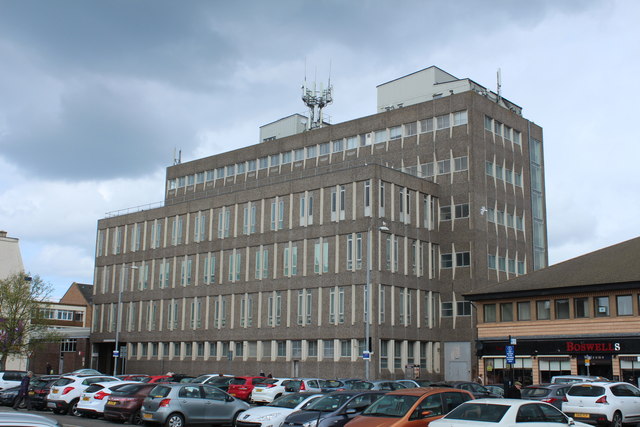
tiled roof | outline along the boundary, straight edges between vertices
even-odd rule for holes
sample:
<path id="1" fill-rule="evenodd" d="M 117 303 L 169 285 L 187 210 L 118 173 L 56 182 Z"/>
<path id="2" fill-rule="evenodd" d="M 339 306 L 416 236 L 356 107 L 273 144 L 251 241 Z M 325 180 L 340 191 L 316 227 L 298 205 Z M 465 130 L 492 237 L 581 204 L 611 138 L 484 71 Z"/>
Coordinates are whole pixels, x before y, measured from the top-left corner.
<path id="1" fill-rule="evenodd" d="M 623 288 L 632 286 L 640 287 L 640 237 L 595 251 L 504 282 L 496 283 L 477 290 L 464 295 L 467 300 L 482 300 L 512 296 L 555 294 L 580 291 L 591 291 L 599 289 Z"/>
<path id="2" fill-rule="evenodd" d="M 89 284 L 86 284 L 76 283 L 80 291 L 89 304 L 93 303 L 92 302 L 93 292 L 93 285 Z"/>

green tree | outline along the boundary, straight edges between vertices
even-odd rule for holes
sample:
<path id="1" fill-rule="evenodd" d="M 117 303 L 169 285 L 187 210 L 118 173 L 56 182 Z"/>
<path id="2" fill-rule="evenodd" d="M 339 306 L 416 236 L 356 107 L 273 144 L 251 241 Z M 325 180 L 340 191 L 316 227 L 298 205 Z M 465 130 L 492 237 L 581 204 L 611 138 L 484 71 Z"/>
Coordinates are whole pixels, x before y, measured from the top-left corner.
<path id="1" fill-rule="evenodd" d="M 37 347 L 38 343 L 55 341 L 59 339 L 56 334 L 48 329 L 43 310 L 47 305 L 53 289 L 51 285 L 41 280 L 38 276 L 30 277 L 22 272 L 0 280 L 0 370 L 5 370 L 8 356 L 27 356 Z"/>

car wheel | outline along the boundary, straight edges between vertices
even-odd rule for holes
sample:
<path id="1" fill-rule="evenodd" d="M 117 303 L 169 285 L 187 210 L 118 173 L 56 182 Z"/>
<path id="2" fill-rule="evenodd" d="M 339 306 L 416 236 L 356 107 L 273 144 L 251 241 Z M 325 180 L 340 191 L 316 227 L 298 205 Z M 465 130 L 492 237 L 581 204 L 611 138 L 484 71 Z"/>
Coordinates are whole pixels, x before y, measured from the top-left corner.
<path id="1" fill-rule="evenodd" d="M 235 413 L 232 419 L 231 424 L 232 427 L 235 427 L 236 425 L 237 420 L 240 415 L 243 411 L 237 411 L 239 412 Z"/>
<path id="2" fill-rule="evenodd" d="M 618 411 L 616 411 L 613 415 L 612 420 L 610 424 L 611 427 L 622 427 L 623 425 L 622 418 L 622 414 Z"/>
<path id="3" fill-rule="evenodd" d="M 134 425 L 142 425 L 143 423 L 140 410 L 138 410 L 130 416 L 129 421 L 128 419 L 129 424 Z"/>
<path id="4" fill-rule="evenodd" d="M 165 422 L 165 427 L 183 427 L 185 426 L 184 417 L 178 413 L 174 413 L 169 415 Z"/>
<path id="5" fill-rule="evenodd" d="M 68 412 L 72 415 L 78 417 L 82 416 L 82 414 L 78 411 L 77 407 L 79 400 L 80 399 L 75 399 L 70 402 Z"/>

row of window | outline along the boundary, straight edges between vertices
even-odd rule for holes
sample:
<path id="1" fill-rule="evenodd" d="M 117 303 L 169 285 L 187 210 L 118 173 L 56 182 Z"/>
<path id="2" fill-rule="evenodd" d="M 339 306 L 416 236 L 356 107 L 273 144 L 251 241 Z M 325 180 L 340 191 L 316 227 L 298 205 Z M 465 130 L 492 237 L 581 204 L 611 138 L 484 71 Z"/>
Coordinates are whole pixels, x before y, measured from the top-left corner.
<path id="1" fill-rule="evenodd" d="M 207 357 L 219 360 L 227 360 L 253 358 L 260 360 L 274 360 L 275 358 L 333 360 L 344 358 L 355 360 L 361 356 L 365 350 L 365 341 L 361 339 L 322 339 L 318 340 L 285 340 L 263 341 L 222 341 L 200 342 L 151 342 L 129 343 L 129 359 L 156 358 L 182 358 Z M 387 340 L 380 340 L 378 344 L 380 349 L 380 369 L 402 369 L 406 363 L 418 364 L 429 372 L 434 369 L 439 371 L 439 343 L 415 341 Z"/>
<path id="2" fill-rule="evenodd" d="M 259 170 L 270 168 L 327 155 L 370 145 L 384 143 L 410 136 L 416 135 L 418 131 L 418 124 L 420 133 L 424 133 L 447 128 L 452 126 L 466 125 L 468 121 L 467 110 L 425 119 L 364 134 L 352 136 L 280 153 L 270 155 L 214 169 L 172 179 L 168 181 L 168 190 L 173 190 L 220 179 L 230 178 Z"/>
<path id="3" fill-rule="evenodd" d="M 288 323 L 288 319 L 302 326 L 326 324 L 337 325 L 355 321 L 356 315 L 365 321 L 367 306 L 357 307 L 352 314 L 347 298 L 351 301 L 355 298 L 374 303 L 367 295 L 366 286 L 351 287 L 337 286 L 323 290 L 305 289 L 290 292 L 278 291 L 179 299 L 123 303 L 121 316 L 123 328 L 130 332 L 140 332 L 167 329 L 167 330 L 188 329 L 194 330 L 211 328 L 216 329 L 228 327 L 251 328 L 256 326 L 275 327 Z M 468 302 L 441 302 L 439 293 L 379 285 L 376 292 L 375 310 L 378 324 L 389 323 L 395 325 L 408 326 L 417 321 L 422 327 L 431 328 L 438 325 L 440 317 L 470 316 L 471 307 Z M 117 304 L 97 304 L 95 308 L 93 332 L 114 332 L 117 327 Z M 258 313 L 262 313 L 263 317 L 259 322 Z"/>
<path id="4" fill-rule="evenodd" d="M 524 261 L 506 257 L 493 255 L 494 254 L 488 254 L 488 268 L 491 270 L 497 270 L 501 272 L 507 272 L 510 274 L 518 275 L 522 275 L 526 273 L 526 267 Z"/>
<path id="5" fill-rule="evenodd" d="M 615 308 L 615 316 L 631 316 L 636 314 L 633 303 L 634 295 L 618 295 L 616 296 L 578 297 L 570 298 L 546 299 L 534 301 L 509 302 L 494 304 L 483 304 L 484 323 L 539 320 L 568 319 L 572 318 L 607 317 L 611 316 L 611 309 Z M 640 299 L 640 295 L 634 297 Z"/>
<path id="6" fill-rule="evenodd" d="M 513 142 L 514 144 L 521 145 L 521 132 L 514 129 L 490 117 L 485 115 L 484 122 L 484 126 L 485 130 L 492 132 L 496 135 L 500 136 L 504 138 L 504 140 Z"/>
<path id="7" fill-rule="evenodd" d="M 522 172 L 516 172 L 501 165 L 497 163 L 486 161 L 485 164 L 485 169 L 486 175 L 506 182 L 507 183 L 512 184 L 518 187 L 523 187 Z"/>
<path id="8" fill-rule="evenodd" d="M 377 191 L 373 191 L 371 180 L 361 182 L 334 186 L 325 189 L 326 197 L 325 203 L 315 203 L 319 190 L 247 202 L 240 205 L 228 206 L 145 222 L 99 230 L 97 241 L 97 257 L 110 253 L 116 255 L 129 251 L 133 252 L 143 250 L 148 247 L 152 249 L 195 242 L 210 241 L 215 237 L 222 239 L 241 234 L 249 235 L 269 229 L 274 231 L 293 227 L 294 223 L 302 227 L 313 225 L 318 216 L 327 221 L 341 221 L 353 218 L 355 213 L 358 217 L 371 217 L 374 213 L 372 209 L 375 196 L 378 206 L 378 216 L 382 218 L 393 217 L 405 224 L 413 223 L 433 230 L 436 219 L 434 214 L 437 198 L 407 188 L 380 181 Z M 417 196 L 421 202 L 419 209 L 415 209 L 415 200 Z M 362 203 L 357 203 L 354 192 L 362 198 Z M 320 206 L 325 206 L 326 211 L 322 211 Z M 386 211 L 390 204 L 390 212 Z"/>
<path id="9" fill-rule="evenodd" d="M 524 214 L 520 216 L 502 210 L 491 208 L 487 208 L 487 221 L 500 225 L 506 226 L 520 231 L 524 231 Z"/>
<path id="10" fill-rule="evenodd" d="M 269 279 L 286 278 L 302 275 L 337 273 L 344 271 L 356 271 L 364 269 L 363 260 L 366 233 L 354 233 L 346 235 L 315 239 L 306 243 L 301 241 L 234 249 L 170 258 L 154 259 L 129 266 L 113 265 L 96 268 L 96 284 L 101 293 L 115 292 L 117 287 L 127 290 L 157 289 L 204 284 L 217 284 Z M 437 257 L 439 253 L 439 245 L 384 233 L 384 244 L 379 249 L 384 261 L 379 270 L 408 275 L 436 277 L 438 270 Z M 455 253 L 441 254 L 441 268 L 463 267 L 469 266 L 470 258 L 468 251 Z M 337 243 L 341 248 L 339 261 L 335 257 Z"/>
<path id="11" fill-rule="evenodd" d="M 54 320 L 75 321 L 82 321 L 83 317 L 83 313 L 71 310 L 45 308 L 40 310 L 44 319 Z"/>

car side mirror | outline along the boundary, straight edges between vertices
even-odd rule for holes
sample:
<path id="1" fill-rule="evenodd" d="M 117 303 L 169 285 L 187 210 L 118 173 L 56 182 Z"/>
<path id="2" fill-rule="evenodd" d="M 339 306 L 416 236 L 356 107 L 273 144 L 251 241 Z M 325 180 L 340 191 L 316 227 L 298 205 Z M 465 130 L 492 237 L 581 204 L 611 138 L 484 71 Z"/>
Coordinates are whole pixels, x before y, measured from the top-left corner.
<path id="1" fill-rule="evenodd" d="M 571 426 L 575 426 L 575 422 L 573 418 L 569 417 L 568 420 L 568 425 Z"/>
<path id="2" fill-rule="evenodd" d="M 228 402 L 233 402 L 235 400 L 233 396 L 228 395 L 225 400 Z"/>
<path id="3" fill-rule="evenodd" d="M 420 414 L 422 418 L 426 418 L 432 415 L 433 415 L 433 411 L 429 410 L 424 410 L 423 412 L 422 410 Z"/>
<path id="4" fill-rule="evenodd" d="M 352 415 L 357 413 L 359 411 L 355 408 L 347 408 L 345 412 L 346 415 Z"/>

